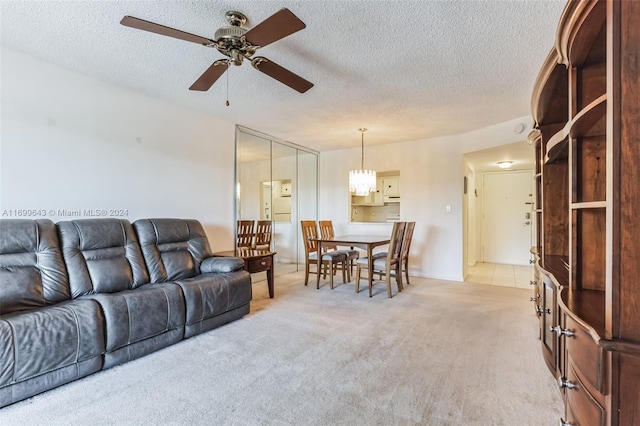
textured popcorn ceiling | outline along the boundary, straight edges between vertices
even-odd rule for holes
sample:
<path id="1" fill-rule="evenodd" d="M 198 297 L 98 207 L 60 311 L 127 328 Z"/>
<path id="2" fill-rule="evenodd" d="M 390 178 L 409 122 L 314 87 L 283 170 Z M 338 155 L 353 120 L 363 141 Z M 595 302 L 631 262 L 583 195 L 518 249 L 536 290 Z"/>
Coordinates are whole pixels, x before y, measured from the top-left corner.
<path id="1" fill-rule="evenodd" d="M 210 114 L 320 151 L 360 146 L 359 127 L 367 127 L 366 144 L 390 143 L 464 133 L 529 114 L 529 101 L 535 78 L 554 41 L 555 30 L 566 0 L 350 1 L 118 1 L 96 0 L 74 1 L 0 1 L 1 45 L 146 95 Z M 227 80 L 224 75 L 208 92 L 189 92 L 188 88 L 213 61 L 222 57 L 215 49 L 122 26 L 118 22 L 126 14 L 212 39 L 217 28 L 226 25 L 224 15 L 229 9 L 246 13 L 250 28 L 285 6 L 306 23 L 307 28 L 259 50 L 258 55 L 267 57 L 316 84 L 303 95 L 253 69 L 249 63 L 229 69 L 229 107 L 225 106 Z"/>

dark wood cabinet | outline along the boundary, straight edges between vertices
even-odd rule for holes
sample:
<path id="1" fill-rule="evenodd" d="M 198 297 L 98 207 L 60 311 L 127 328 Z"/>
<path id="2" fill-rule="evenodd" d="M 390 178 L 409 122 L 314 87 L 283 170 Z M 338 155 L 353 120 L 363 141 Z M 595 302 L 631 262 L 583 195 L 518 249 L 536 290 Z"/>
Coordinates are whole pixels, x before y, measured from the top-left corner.
<path id="1" fill-rule="evenodd" d="M 535 277 L 533 281 L 536 312 L 540 321 L 540 335 L 543 357 L 558 381 L 565 405 L 564 425 L 640 425 L 640 220 L 634 216 L 640 209 L 640 88 L 640 2 L 623 0 L 572 0 L 567 3 L 558 26 L 555 45 L 542 67 L 534 88 L 531 105 L 535 129 L 529 134 L 529 142 L 534 145 L 536 154 L 535 184 L 538 193 L 535 208 L 538 231 L 536 245 L 537 261 Z"/>

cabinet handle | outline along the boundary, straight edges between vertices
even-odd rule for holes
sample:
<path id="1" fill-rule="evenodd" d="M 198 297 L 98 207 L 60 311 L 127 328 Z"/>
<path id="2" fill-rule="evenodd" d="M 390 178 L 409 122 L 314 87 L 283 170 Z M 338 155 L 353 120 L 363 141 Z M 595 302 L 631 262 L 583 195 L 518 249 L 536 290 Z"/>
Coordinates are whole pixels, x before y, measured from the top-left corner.
<path id="1" fill-rule="evenodd" d="M 530 302 L 535 302 L 537 299 L 538 298 L 530 297 Z"/>
<path id="2" fill-rule="evenodd" d="M 528 284 L 533 285 L 537 285 L 537 281 L 534 280 L 530 280 L 530 283 Z"/>
<path id="3" fill-rule="evenodd" d="M 559 421 L 558 425 L 561 426 L 572 426 L 572 424 L 568 422 L 564 421 L 564 419 L 560 418 Z"/>
<path id="4" fill-rule="evenodd" d="M 560 388 L 563 388 L 572 389 L 576 388 L 576 384 L 575 384 L 564 378 L 560 377 L 558 380 L 558 384 Z"/>
<path id="5" fill-rule="evenodd" d="M 266 264 L 265 260 L 264 262 L 263 260 L 260 264 L 262 265 L 260 266 L 265 266 Z"/>
<path id="6" fill-rule="evenodd" d="M 542 314 L 542 313 L 551 314 L 551 309 L 549 308 L 545 309 L 539 306 L 536 307 L 536 312 Z"/>
<path id="7" fill-rule="evenodd" d="M 569 337 L 575 336 L 575 333 L 568 329 L 563 329 L 559 326 L 554 327 L 550 326 L 550 331 L 553 332 L 558 333 L 559 336 L 563 336 L 562 335 Z"/>
<path id="8" fill-rule="evenodd" d="M 534 264 L 535 263 L 535 259 L 530 259 L 529 262 L 529 264 Z"/>

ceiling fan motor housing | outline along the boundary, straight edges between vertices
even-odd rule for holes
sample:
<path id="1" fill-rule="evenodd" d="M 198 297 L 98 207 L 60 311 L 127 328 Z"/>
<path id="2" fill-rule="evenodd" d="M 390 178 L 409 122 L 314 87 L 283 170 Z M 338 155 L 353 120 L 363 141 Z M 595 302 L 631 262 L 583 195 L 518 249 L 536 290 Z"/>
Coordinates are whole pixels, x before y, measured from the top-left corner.
<path id="1" fill-rule="evenodd" d="M 216 47 L 219 52 L 231 58 L 235 65 L 240 65 L 244 57 L 249 57 L 255 53 L 256 48 L 249 43 L 244 39 L 244 35 L 247 31 L 247 29 L 237 26 L 228 26 L 220 28 L 216 31 L 215 36 Z"/>

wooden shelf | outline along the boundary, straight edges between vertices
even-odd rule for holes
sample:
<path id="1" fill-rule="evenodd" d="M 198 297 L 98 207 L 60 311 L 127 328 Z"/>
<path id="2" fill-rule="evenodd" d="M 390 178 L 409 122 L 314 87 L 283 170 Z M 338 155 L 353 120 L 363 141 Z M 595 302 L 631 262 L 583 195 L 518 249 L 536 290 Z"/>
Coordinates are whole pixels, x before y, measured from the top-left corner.
<path id="1" fill-rule="evenodd" d="M 567 286 L 569 282 L 568 256 L 552 255 L 545 255 L 542 260 L 542 268 L 552 275 L 559 285 L 563 286 Z"/>
<path id="2" fill-rule="evenodd" d="M 567 149 L 568 138 L 570 137 L 574 139 L 586 136 L 596 136 L 588 133 L 606 116 L 606 103 L 607 95 L 603 94 L 588 105 L 570 121 L 559 131 L 550 138 L 547 144 L 547 149 L 545 157 L 545 163 L 550 163 L 566 159 L 568 154 Z M 605 134 L 599 131 L 598 134 Z"/>
<path id="3" fill-rule="evenodd" d="M 602 130 L 595 133 L 589 133 L 598 123 L 606 117 L 606 105 L 607 95 L 603 94 L 590 103 L 582 110 L 567 124 L 568 128 L 567 135 L 574 139 L 587 136 L 605 135 L 606 128 L 599 127 Z"/>
<path id="4" fill-rule="evenodd" d="M 592 201 L 590 202 L 585 202 L 571 203 L 570 208 L 573 209 L 593 209 L 606 208 L 607 204 L 606 201 Z"/>
<path id="5" fill-rule="evenodd" d="M 559 64 L 559 58 L 556 50 L 552 49 L 546 59 L 541 71 L 538 76 L 534 86 L 533 94 L 531 100 L 531 110 L 536 126 L 566 122 L 568 117 L 568 77 L 565 66 Z M 558 96 L 559 93 L 565 94 L 565 96 Z"/>
<path id="6" fill-rule="evenodd" d="M 604 291 L 588 290 L 578 290 L 567 288 L 563 288 L 559 298 L 559 302 L 572 317 L 591 332 L 592 337 L 597 341 L 606 336 L 605 319 L 605 302 L 606 296 Z"/>
<path id="7" fill-rule="evenodd" d="M 550 139 L 549 144 L 553 144 L 548 148 L 550 148 L 545 156 L 544 164 L 548 164 L 566 161 L 568 158 L 568 139 L 566 136 L 562 138 L 555 138 Z"/>
<path id="8" fill-rule="evenodd" d="M 606 22 L 606 7 L 605 3 L 594 0 L 569 2 L 562 15 L 558 27 L 559 29 L 556 40 L 556 49 L 559 53 L 559 58 L 558 62 L 568 66 L 579 66 L 585 63 L 592 48 L 596 43 L 599 35 Z"/>

